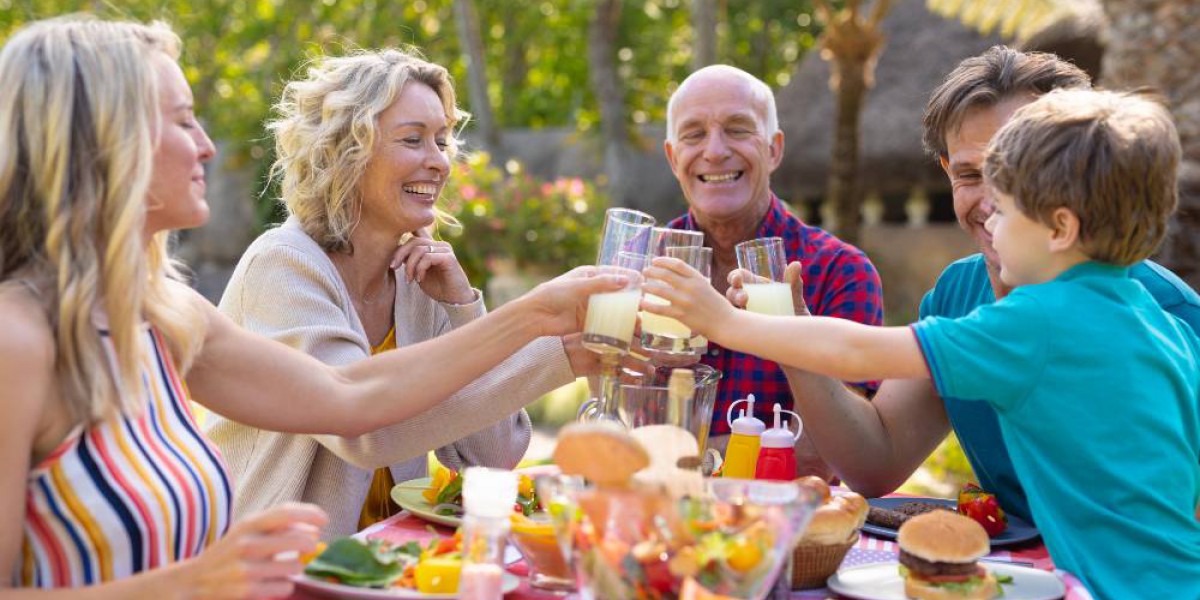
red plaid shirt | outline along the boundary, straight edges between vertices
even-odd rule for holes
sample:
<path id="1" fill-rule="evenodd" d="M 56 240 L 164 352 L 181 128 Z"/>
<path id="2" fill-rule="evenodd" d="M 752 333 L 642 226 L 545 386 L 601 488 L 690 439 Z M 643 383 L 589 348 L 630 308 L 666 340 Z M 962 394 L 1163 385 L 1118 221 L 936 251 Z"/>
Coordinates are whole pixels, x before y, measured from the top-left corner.
<path id="1" fill-rule="evenodd" d="M 882 289 L 878 273 L 862 251 L 819 228 L 806 225 L 772 194 L 771 206 L 754 237 L 779 237 L 783 239 L 788 262 L 799 260 L 803 266 L 804 296 L 810 312 L 815 315 L 838 317 L 872 325 L 880 325 L 883 321 Z M 701 362 L 722 372 L 715 405 L 711 433 L 716 436 L 730 433 L 726 415 L 731 403 L 752 393 L 756 396 L 755 414 L 771 427 L 771 410 L 774 403 L 780 403 L 783 408 L 793 411 L 793 401 L 785 374 L 775 362 L 727 349 L 711 342 Z M 668 223 L 668 228 L 700 230 L 690 212 Z M 879 382 L 851 384 L 873 394 Z"/>

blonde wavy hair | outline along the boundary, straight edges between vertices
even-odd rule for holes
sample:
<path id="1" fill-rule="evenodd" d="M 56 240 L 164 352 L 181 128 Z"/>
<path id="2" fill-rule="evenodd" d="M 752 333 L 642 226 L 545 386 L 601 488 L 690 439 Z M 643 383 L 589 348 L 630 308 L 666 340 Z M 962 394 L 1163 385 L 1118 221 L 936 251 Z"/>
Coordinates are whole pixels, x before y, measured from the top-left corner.
<path id="1" fill-rule="evenodd" d="M 305 232 L 329 252 L 351 252 L 350 235 L 358 221 L 361 204 L 359 184 L 379 137 L 378 116 L 397 99 L 406 83 L 413 81 L 427 85 L 438 94 L 453 133 L 469 116 L 457 108 L 452 79 L 445 68 L 422 59 L 415 50 L 383 49 L 325 58 L 311 65 L 306 79 L 288 82 L 275 109 L 279 117 L 267 124 L 275 136 L 277 158 L 271 169 L 272 178 L 281 179 L 281 200 L 289 214 L 297 217 Z M 451 216 L 438 208 L 438 222 L 452 226 L 457 224 Z M 457 143 L 453 135 L 448 139 L 451 158 L 457 153 Z"/>
<path id="2" fill-rule="evenodd" d="M 149 349 L 142 333 L 143 319 L 158 329 L 166 339 L 177 368 L 184 371 L 200 345 L 201 313 L 177 285 L 167 281 L 179 275 L 167 252 L 168 232 L 158 233 L 148 246 L 143 242 L 147 195 L 161 115 L 156 71 L 147 57 L 156 51 L 177 59 L 181 41 L 166 25 L 102 21 L 83 15 L 34 22 L 11 37 L 0 52 L 0 179 L 0 282 L 24 281 L 37 291 L 55 336 L 55 370 L 60 391 L 72 415 L 82 422 L 94 422 L 118 413 L 139 414 L 147 404 L 139 368 Z M 93 315 L 103 311 L 114 351 L 111 360 Z"/>

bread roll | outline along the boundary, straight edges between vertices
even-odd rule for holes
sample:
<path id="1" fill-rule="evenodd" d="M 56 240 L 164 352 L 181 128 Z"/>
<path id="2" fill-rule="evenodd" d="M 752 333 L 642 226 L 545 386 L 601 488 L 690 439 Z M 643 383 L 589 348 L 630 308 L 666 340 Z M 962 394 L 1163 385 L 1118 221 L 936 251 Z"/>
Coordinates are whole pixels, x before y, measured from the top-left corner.
<path id="1" fill-rule="evenodd" d="M 827 502 L 819 507 L 799 543 L 826 545 L 839 544 L 843 543 L 862 527 L 868 510 L 868 504 L 862 496 L 856 493 L 851 492 L 834 496 Z"/>
<path id="2" fill-rule="evenodd" d="M 828 483 L 820 477 L 810 475 L 794 480 L 799 484 L 809 488 L 819 493 L 823 504 L 830 500 L 830 489 Z"/>
<path id="3" fill-rule="evenodd" d="M 580 475 L 599 486 L 610 486 L 623 487 L 628 485 L 632 475 L 650 464 L 650 458 L 643 446 L 620 426 L 604 423 L 570 424 L 560 432 L 552 460 L 560 467 L 563 474 Z"/>

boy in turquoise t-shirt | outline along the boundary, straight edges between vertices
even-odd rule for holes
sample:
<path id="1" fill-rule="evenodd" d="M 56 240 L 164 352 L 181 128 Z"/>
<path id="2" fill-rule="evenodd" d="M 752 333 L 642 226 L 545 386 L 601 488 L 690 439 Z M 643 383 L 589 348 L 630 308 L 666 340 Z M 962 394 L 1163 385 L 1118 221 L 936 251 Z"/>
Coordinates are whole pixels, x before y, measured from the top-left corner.
<path id="1" fill-rule="evenodd" d="M 880 328 L 820 317 L 773 317 L 735 310 L 696 272 L 677 260 L 655 259 L 644 290 L 669 300 L 671 305 L 645 305 L 642 309 L 674 317 L 723 346 L 845 380 L 931 377 L 941 396 L 986 402 L 996 409 L 1002 433 L 1031 510 L 1056 565 L 1077 575 L 1097 598 L 1200 598 L 1200 342 L 1190 327 L 1162 310 L 1142 285 L 1129 277 L 1129 267 L 1148 257 L 1160 243 L 1177 200 L 1176 174 L 1181 152 L 1174 126 L 1162 106 L 1138 96 L 1096 91 L 1056 91 L 1020 109 L 992 140 L 983 170 L 997 207 L 987 224 L 1000 260 L 1002 280 L 1016 289 L 1006 297 L 958 319 L 931 317 L 908 327 Z"/>

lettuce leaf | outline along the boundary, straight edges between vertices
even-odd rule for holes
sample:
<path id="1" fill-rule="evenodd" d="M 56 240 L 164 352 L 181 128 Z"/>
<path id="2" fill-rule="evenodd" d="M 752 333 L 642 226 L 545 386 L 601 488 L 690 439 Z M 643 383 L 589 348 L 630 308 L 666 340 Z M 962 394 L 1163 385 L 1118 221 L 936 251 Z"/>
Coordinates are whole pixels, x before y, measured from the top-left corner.
<path id="1" fill-rule="evenodd" d="M 353 538 L 342 538 L 333 542 L 305 568 L 305 573 L 310 576 L 320 578 L 332 577 L 345 584 L 358 587 L 387 587 L 401 577 L 406 567 L 418 560 L 420 546 L 414 543 L 398 547 L 392 547 L 383 541 L 375 540 L 365 543 Z"/>

